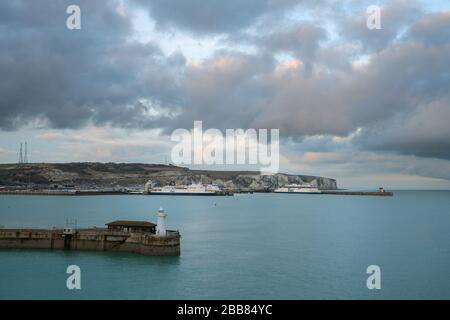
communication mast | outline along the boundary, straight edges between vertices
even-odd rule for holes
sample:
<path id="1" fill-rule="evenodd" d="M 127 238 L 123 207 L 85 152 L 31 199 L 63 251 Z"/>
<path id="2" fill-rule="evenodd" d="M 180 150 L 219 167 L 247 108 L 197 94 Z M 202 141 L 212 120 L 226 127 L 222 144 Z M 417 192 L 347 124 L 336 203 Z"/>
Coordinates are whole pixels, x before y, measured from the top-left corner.
<path id="1" fill-rule="evenodd" d="M 27 146 L 27 142 L 25 142 L 25 149 L 23 162 L 26 164 L 28 163 L 28 159 Z"/>
<path id="2" fill-rule="evenodd" d="M 22 143 L 20 143 L 19 159 L 19 164 L 22 164 L 23 162 L 23 156 L 22 147 Z"/>

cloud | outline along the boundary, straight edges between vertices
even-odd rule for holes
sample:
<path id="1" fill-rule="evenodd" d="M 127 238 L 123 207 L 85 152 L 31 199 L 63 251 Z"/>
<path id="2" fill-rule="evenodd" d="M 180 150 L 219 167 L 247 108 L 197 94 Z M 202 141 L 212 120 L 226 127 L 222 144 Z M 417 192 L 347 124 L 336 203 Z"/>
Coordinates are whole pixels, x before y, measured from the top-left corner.
<path id="1" fill-rule="evenodd" d="M 394 0 L 386 2 L 382 9 L 382 30 L 367 30 L 364 4 L 348 11 L 348 6 L 339 2 L 327 2 L 327 11 L 317 5 L 295 0 L 273 1 L 171 1 L 110 0 L 105 2 L 81 0 L 77 2 L 82 9 L 82 30 L 67 31 L 65 8 L 74 1 L 30 1 L 0 2 L 0 130 L 18 130 L 34 121 L 44 128 L 79 130 L 88 126 L 128 129 L 156 129 L 162 140 L 175 128 L 192 128 L 193 120 L 202 120 L 205 128 L 279 128 L 284 142 L 295 152 L 316 152 L 309 155 L 346 150 L 365 153 L 396 154 L 399 163 L 413 157 L 427 157 L 433 167 L 450 158 L 449 149 L 450 134 L 444 120 L 449 118 L 450 100 L 450 13 L 444 11 L 429 13 L 415 1 Z M 175 41 L 187 33 L 192 41 L 214 36 L 214 40 L 199 60 L 189 54 L 181 45 L 173 45 L 174 51 L 160 48 L 158 35 L 176 33 Z M 136 19 L 145 19 L 135 13 L 143 8 L 150 14 L 142 25 L 157 23 L 150 42 L 139 39 L 134 29 Z M 411 171 L 447 177 L 446 171 L 429 172 L 424 164 Z M 74 145 L 81 154 L 84 144 L 89 151 L 95 143 L 83 139 Z M 42 138 L 50 142 L 61 137 L 43 134 Z M 330 157 L 327 161 L 337 167 L 336 159 Z M 104 155 L 119 149 L 110 147 Z"/>
<path id="2" fill-rule="evenodd" d="M 381 7 L 380 18 L 381 16 L 381 29 L 370 30 L 367 26 L 367 16 L 366 11 L 367 7 L 362 8 L 361 12 L 345 17 L 339 26 L 342 35 L 347 39 L 360 42 L 367 52 L 378 52 L 382 50 L 395 42 L 418 18 L 424 14 L 421 6 L 414 0 L 390 0 L 385 6 Z"/>
<path id="3" fill-rule="evenodd" d="M 301 60 L 306 66 L 307 71 L 311 72 L 311 65 L 316 59 L 317 52 L 320 47 L 320 41 L 326 39 L 326 31 L 321 27 L 317 26 L 312 23 L 301 23 L 290 27 L 281 31 L 274 32 L 260 39 L 264 49 L 275 54 L 282 52 L 283 53 L 287 53 Z"/>
<path id="4" fill-rule="evenodd" d="M 6 158 L 8 159 L 17 155 L 17 152 L 11 150 L 5 149 L 0 147 L 0 159 Z"/>
<path id="5" fill-rule="evenodd" d="M 203 35 L 218 33 L 224 33 L 233 32 L 248 27 L 257 21 L 264 14 L 277 12 L 293 6 L 302 1 L 296 0 L 230 0 L 226 1 L 216 0 L 202 1 L 204 0 L 187 0 L 183 1 L 171 0 L 132 0 L 148 9 L 150 15 L 156 22 L 159 29 L 165 30 L 172 27 Z"/>
<path id="6" fill-rule="evenodd" d="M 49 153 L 50 161 L 63 162 L 67 162 L 67 152 L 70 151 L 70 162 L 98 161 L 105 162 L 137 162 L 160 163 L 164 162 L 164 156 L 168 154 L 172 143 L 168 137 L 161 139 L 159 130 L 132 130 L 115 128 L 108 126 L 98 127 L 91 125 L 81 130 L 48 131 L 43 133 L 38 136 L 38 140 L 32 144 L 39 145 L 39 140 L 43 140 L 51 143 L 52 147 Z M 43 155 L 36 153 L 36 158 Z"/>
<path id="7" fill-rule="evenodd" d="M 426 16 L 422 19 L 415 25 L 413 27 L 410 33 L 412 38 L 419 40 L 427 44 L 432 45 L 436 45 L 449 44 L 450 36 L 450 12 L 438 12 L 440 13 L 431 14 Z"/>
<path id="8" fill-rule="evenodd" d="M 409 176 L 415 178 L 412 180 L 420 180 L 419 177 L 426 177 L 434 179 L 441 179 L 450 180 L 450 162 L 442 159 L 434 159 L 418 157 L 411 155 L 400 155 L 393 153 L 382 153 L 375 151 L 362 151 L 350 148 L 342 150 L 315 152 L 311 152 L 284 154 L 288 160 L 283 164 L 283 170 L 291 173 L 300 172 L 335 177 L 339 182 L 343 179 L 353 179 L 359 177 L 369 177 L 384 176 L 385 184 L 391 183 L 396 180 L 401 176 L 405 177 Z"/>
<path id="9" fill-rule="evenodd" d="M 422 156 L 423 157 L 432 157 L 450 160 L 450 129 L 447 124 L 450 117 L 450 99 L 434 101 L 429 104 L 420 106 L 415 112 L 407 115 L 401 114 L 391 119 L 376 126 L 363 130 L 359 136 L 354 140 L 358 144 L 363 148 L 374 150 L 394 151 L 402 154 Z"/>
<path id="10" fill-rule="evenodd" d="M 44 132 L 46 133 L 42 133 L 37 136 L 38 139 L 42 139 L 46 141 L 56 141 L 61 140 L 65 138 L 65 136 L 63 133 L 59 132 Z"/>
<path id="11" fill-rule="evenodd" d="M 0 52 L 0 74 L 6 79 L 0 82 L 0 127 L 4 129 L 14 129 L 37 117 L 46 118 L 49 126 L 57 128 L 75 128 L 85 125 L 90 119 L 99 124 L 111 123 L 121 126 L 151 126 L 154 120 L 145 116 L 146 108 L 139 101 L 144 98 L 162 106 L 176 104 L 178 97 L 177 81 L 172 78 L 184 64 L 183 56 L 178 53 L 168 57 L 164 56 L 157 46 L 151 43 L 145 44 L 127 41 L 132 31 L 130 17 L 119 10 L 119 2 L 78 1 L 82 11 L 82 30 L 70 31 L 65 27 L 66 7 L 71 1 L 50 1 L 42 0 L 25 3 L 21 1 L 4 2 L 0 3 L 0 23 L 2 50 Z"/>
<path id="12" fill-rule="evenodd" d="M 273 58 L 269 56 L 247 54 L 238 52 L 218 51 L 214 56 L 191 64 L 185 70 L 185 80 L 181 89 L 186 99 L 183 108 L 183 113 L 168 124 L 168 131 L 179 127 L 191 128 L 194 120 L 203 120 L 206 126 L 223 129 L 228 128 L 237 128 L 241 125 L 247 126 L 259 111 L 258 106 L 265 96 L 256 85 L 259 77 L 270 71 L 273 65 Z"/>

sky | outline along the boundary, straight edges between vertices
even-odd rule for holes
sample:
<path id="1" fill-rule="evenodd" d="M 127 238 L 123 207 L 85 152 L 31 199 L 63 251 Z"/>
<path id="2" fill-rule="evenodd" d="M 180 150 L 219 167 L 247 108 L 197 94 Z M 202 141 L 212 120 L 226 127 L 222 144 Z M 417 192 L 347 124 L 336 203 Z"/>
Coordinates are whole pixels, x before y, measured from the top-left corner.
<path id="1" fill-rule="evenodd" d="M 280 172 L 316 175 L 336 178 L 340 187 L 374 187 L 440 189 L 450 189 L 450 5 L 450 1 L 392 0 L 388 1 L 276 0 L 119 0 L 96 1 L 82 0 L 0 0 L 0 163 L 17 163 L 19 144 L 28 141 L 28 154 L 30 162 L 78 162 L 83 161 L 164 163 L 169 160 L 174 143 L 169 136 L 178 128 L 192 129 L 195 120 L 202 120 L 204 128 L 231 129 L 280 129 Z M 74 3 L 81 8 L 81 30 L 68 30 L 66 8 Z M 370 4 L 381 7 L 381 30 L 368 30 L 366 9 Z"/>

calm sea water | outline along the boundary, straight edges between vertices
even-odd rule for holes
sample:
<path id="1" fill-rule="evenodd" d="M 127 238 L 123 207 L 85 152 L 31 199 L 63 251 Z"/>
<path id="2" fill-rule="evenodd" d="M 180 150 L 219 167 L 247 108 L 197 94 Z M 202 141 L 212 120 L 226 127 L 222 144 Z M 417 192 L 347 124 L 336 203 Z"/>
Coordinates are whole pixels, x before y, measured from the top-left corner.
<path id="1" fill-rule="evenodd" d="M 41 227 L 64 226 L 66 218 L 77 219 L 79 227 L 100 226 L 115 219 L 144 220 L 156 221 L 156 210 L 162 205 L 166 210 L 168 228 L 179 229 L 182 235 L 182 252 L 180 257 L 147 257 L 128 253 L 7 250 L 0 250 L 0 298 L 63 299 L 338 299 L 412 299 L 425 298 L 450 299 L 450 191 L 398 191 L 393 198 L 319 195 L 260 194 L 227 197 L 118 196 L 68 197 L 24 196 L 0 196 L 0 225 L 7 227 Z M 72 263 L 81 267 L 81 291 L 66 289 L 66 267 Z M 366 286 L 366 267 L 374 264 L 381 266 L 381 290 L 368 290 Z"/>

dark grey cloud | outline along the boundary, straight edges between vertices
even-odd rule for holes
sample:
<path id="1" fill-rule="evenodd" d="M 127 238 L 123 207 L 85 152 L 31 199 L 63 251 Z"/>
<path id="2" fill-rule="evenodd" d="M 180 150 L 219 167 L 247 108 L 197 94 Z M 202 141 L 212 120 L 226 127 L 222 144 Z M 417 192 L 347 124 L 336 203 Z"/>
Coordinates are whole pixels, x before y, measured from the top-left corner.
<path id="1" fill-rule="evenodd" d="M 446 98 L 438 101 L 434 101 L 429 104 L 422 105 L 412 112 L 404 114 L 400 114 L 388 120 L 367 128 L 363 130 L 359 136 L 355 139 L 354 143 L 363 149 L 382 151 L 389 151 L 407 155 L 415 155 L 423 157 L 430 157 L 450 160 L 450 128 L 448 125 L 448 119 L 450 119 L 450 95 Z"/>
<path id="2" fill-rule="evenodd" d="M 246 127 L 280 128 L 282 135 L 295 138 L 317 135 L 330 135 L 347 136 L 359 128 L 363 128 L 363 136 L 353 141 L 358 148 L 382 151 L 390 151 L 421 156 L 448 159 L 450 134 L 438 120 L 446 117 L 446 111 L 450 108 L 448 97 L 450 86 L 450 50 L 448 32 L 446 27 L 447 13 L 423 15 L 410 25 L 402 38 L 390 44 L 386 43 L 363 64 L 349 69 L 344 67 L 330 70 L 327 58 L 322 53 L 335 48 L 327 48 L 319 44 L 323 36 L 318 27 L 310 29 L 317 30 L 314 37 L 304 37 L 312 41 L 304 41 L 312 50 L 304 52 L 301 45 L 294 45 L 300 40 L 293 35 L 303 35 L 294 28 L 279 33 L 275 32 L 266 38 L 256 40 L 262 53 L 283 51 L 291 53 L 297 59 L 257 73 L 242 73 L 243 78 L 233 83 L 240 89 L 245 82 L 245 88 L 251 95 L 239 93 L 239 106 L 246 105 L 245 111 L 231 108 L 231 113 L 222 113 L 215 108 L 221 102 L 209 101 L 200 109 L 207 113 L 210 126 L 221 126 L 224 122 Z M 390 4 L 388 9 L 398 12 L 405 3 L 396 1 Z M 420 130 L 420 138 L 415 134 L 411 134 L 415 127 L 427 122 L 426 130 Z M 397 119 L 422 119 L 405 123 Z M 440 104 L 440 108 L 423 108 L 428 105 Z M 247 59 L 259 60 L 260 55 L 256 54 Z M 312 73 L 304 73 L 309 64 L 312 68 Z M 205 92 L 214 92 L 209 89 L 205 78 Z M 225 94 L 220 100 L 230 102 Z M 202 115 L 199 109 L 194 115 Z M 229 93 L 235 92 L 225 87 Z M 256 94 L 260 99 L 252 99 Z M 385 136 L 379 132 L 389 132 Z M 197 70 L 201 74 L 206 70 Z M 247 116 L 241 116 L 247 111 Z M 203 97 L 203 93 L 196 96 Z"/>
<path id="3" fill-rule="evenodd" d="M 389 151 L 407 155 L 445 159 L 450 160 L 450 131 L 447 123 L 450 116 L 450 12 L 425 15 L 411 27 L 404 44 L 387 49 L 374 60 L 374 67 L 380 75 L 384 75 L 383 82 L 388 85 L 379 92 L 379 96 L 385 97 L 389 88 L 393 88 L 392 94 L 404 98 L 401 104 L 391 106 L 392 111 L 391 116 L 381 121 L 377 120 L 371 126 L 367 126 L 355 140 L 355 144 L 360 148 L 378 151 Z"/>
<path id="4" fill-rule="evenodd" d="M 256 22 L 258 18 L 265 14 L 278 12 L 302 2 L 301 0 L 229 0 L 225 1 L 219 0 L 186 0 L 182 1 L 174 0 L 132 0 L 148 9 L 151 17 L 157 22 L 157 26 L 161 29 L 165 29 L 168 27 L 175 27 L 186 31 L 203 34 L 226 33 L 236 31 L 249 26 Z"/>
<path id="5" fill-rule="evenodd" d="M 427 44 L 432 45 L 436 45 L 449 44 L 450 40 L 450 12 L 440 12 L 426 16 L 422 19 L 416 24 L 412 28 L 410 34 L 413 39 L 419 40 Z"/>
<path id="6" fill-rule="evenodd" d="M 385 6 L 381 6 L 381 29 L 370 30 L 367 26 L 367 21 L 366 6 L 362 8 L 360 12 L 353 13 L 340 21 L 339 28 L 342 35 L 347 39 L 360 42 L 367 52 L 377 52 L 387 47 L 397 40 L 414 22 L 424 14 L 420 5 L 414 0 L 390 0 Z M 369 5 L 375 3 L 367 3 Z"/>
<path id="7" fill-rule="evenodd" d="M 302 60 L 308 73 L 311 71 L 311 64 L 316 60 L 316 56 L 320 46 L 320 41 L 325 40 L 327 35 L 325 30 L 323 28 L 312 23 L 300 23 L 281 31 L 274 32 L 267 36 L 260 39 L 259 40 L 264 47 L 264 49 L 274 53 L 288 53 Z"/>
<path id="8" fill-rule="evenodd" d="M 176 82 L 172 79 L 179 67 L 183 67 L 185 62 L 181 56 L 165 57 L 156 45 L 128 41 L 132 28 L 130 17 L 119 13 L 117 1 L 55 1 L 47 0 L 25 1 L 0 2 L 0 73 L 4 79 L 0 82 L 0 128 L 9 129 L 25 124 L 29 120 L 39 116 L 48 121 L 51 127 L 60 128 L 76 128 L 83 125 L 88 121 L 99 123 L 111 122 L 120 125 L 150 125 L 143 116 L 144 109 L 138 104 L 139 98 L 148 98 L 159 104 L 175 104 L 178 100 Z M 80 5 L 82 12 L 82 30 L 70 30 L 66 29 L 66 6 L 74 3 Z"/>
<path id="9" fill-rule="evenodd" d="M 284 138 L 300 141 L 305 137 L 334 135 L 345 137 L 361 128 L 361 134 L 352 140 L 356 148 L 449 159 L 450 133 L 441 119 L 449 119 L 450 57 L 449 13 L 425 14 L 416 3 L 391 0 L 383 10 L 383 33 L 367 30 L 360 17 L 340 15 L 333 20 L 340 34 L 335 40 L 320 21 L 291 20 L 284 25 L 278 21 L 272 21 L 274 28 L 268 32 L 243 36 L 243 28 L 253 24 L 273 7 L 279 10 L 295 5 L 297 1 L 274 2 L 270 1 L 163 1 L 151 1 L 146 4 L 162 30 L 168 25 L 200 35 L 227 32 L 229 36 L 228 49 L 217 50 L 205 59 L 188 63 L 182 51 L 166 56 L 155 43 L 142 43 L 131 40 L 133 33 L 132 17 L 118 10 L 119 1 L 76 1 L 82 8 L 82 30 L 67 31 L 65 9 L 72 1 L 37 0 L 31 1 L 0 2 L 0 129 L 16 129 L 34 119 L 41 118 L 52 128 L 78 128 L 90 123 L 128 128 L 162 128 L 167 132 L 180 127 L 191 128 L 194 120 L 203 120 L 206 127 L 224 128 L 279 128 Z M 334 142 L 329 137 L 317 140 L 331 150 Z M 252 51 L 238 50 L 239 43 L 252 46 Z M 367 54 L 367 61 L 354 61 L 360 54 Z M 288 54 L 282 61 L 277 60 L 280 53 Z M 354 43 L 362 42 L 362 48 Z"/>
<path id="10" fill-rule="evenodd" d="M 200 62 L 188 66 L 185 71 L 185 80 L 181 88 L 183 95 L 186 99 L 183 106 L 184 114 L 168 123 L 168 131 L 180 127 L 191 128 L 194 120 L 203 120 L 206 126 L 223 129 L 249 125 L 260 111 L 259 107 L 267 97 L 261 86 L 258 85 L 260 78 L 272 70 L 274 63 L 273 57 L 268 55 L 255 55 L 225 51 L 218 51 L 215 55 Z"/>

